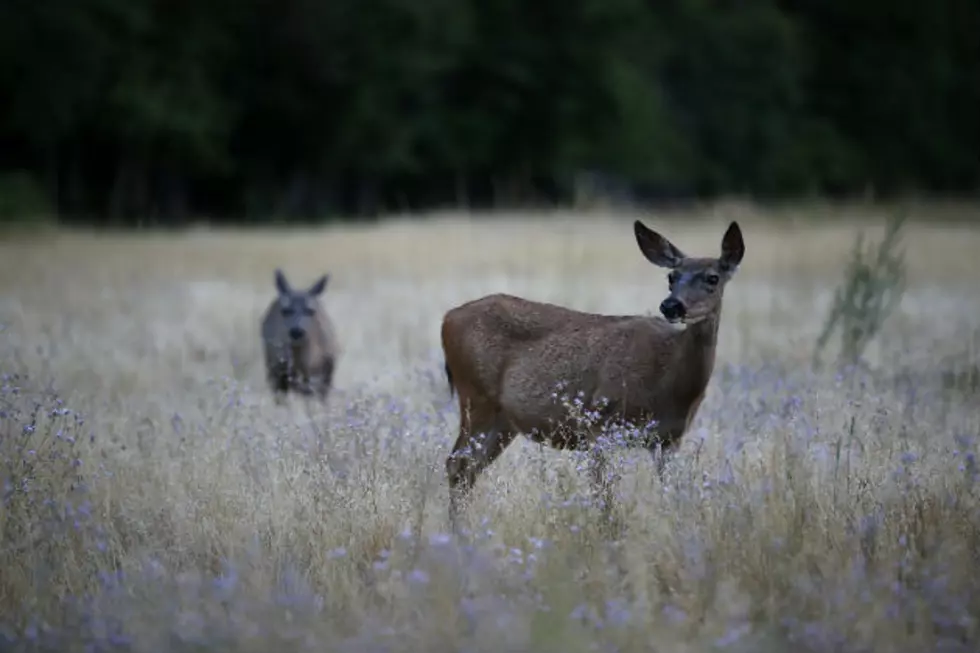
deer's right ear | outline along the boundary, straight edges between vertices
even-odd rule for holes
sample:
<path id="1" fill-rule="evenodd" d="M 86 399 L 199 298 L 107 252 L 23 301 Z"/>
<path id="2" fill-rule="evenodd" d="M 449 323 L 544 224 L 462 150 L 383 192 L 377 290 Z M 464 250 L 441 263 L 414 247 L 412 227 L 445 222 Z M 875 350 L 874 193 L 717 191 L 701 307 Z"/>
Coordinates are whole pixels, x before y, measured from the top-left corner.
<path id="1" fill-rule="evenodd" d="M 275 285 L 279 293 L 285 295 L 290 294 L 290 286 L 284 274 L 281 269 L 277 268 L 274 275 L 275 281 Z"/>
<path id="2" fill-rule="evenodd" d="M 329 280 L 329 274 L 324 274 L 309 288 L 308 293 L 312 296 L 318 296 L 323 293 L 326 287 Z"/>
<path id="3" fill-rule="evenodd" d="M 722 242 L 722 251 L 721 262 L 725 270 L 733 272 L 742 261 L 745 251 L 745 247 L 743 238 L 738 222 L 732 221 L 724 235 Z"/>
<path id="4" fill-rule="evenodd" d="M 676 268 L 686 256 L 668 240 L 655 231 L 649 229 L 637 219 L 634 223 L 634 232 L 640 250 L 648 260 L 655 265 L 666 268 Z"/>

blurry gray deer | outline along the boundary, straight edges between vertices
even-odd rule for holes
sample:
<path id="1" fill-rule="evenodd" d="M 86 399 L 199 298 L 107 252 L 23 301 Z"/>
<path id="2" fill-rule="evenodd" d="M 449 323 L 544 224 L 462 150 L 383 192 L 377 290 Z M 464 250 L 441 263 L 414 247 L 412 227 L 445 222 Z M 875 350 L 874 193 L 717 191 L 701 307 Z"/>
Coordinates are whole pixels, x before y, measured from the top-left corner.
<path id="1" fill-rule="evenodd" d="M 720 258 L 688 257 L 664 237 L 635 220 L 634 233 L 640 250 L 650 263 L 666 269 L 669 293 L 659 306 L 663 318 L 635 315 L 611 316 L 584 312 L 504 294 L 493 294 L 455 307 L 445 314 L 440 332 L 449 386 L 458 393 L 461 418 L 459 434 L 446 463 L 450 492 L 449 518 L 455 529 L 459 510 L 477 478 L 520 433 L 535 442 L 559 449 L 589 449 L 592 457 L 591 473 L 594 490 L 604 485 L 605 456 L 592 431 L 570 428 L 568 409 L 553 399 L 556 386 L 581 399 L 586 406 L 601 406 L 593 427 L 625 422 L 643 431 L 629 446 L 641 445 L 653 453 L 661 478 L 668 455 L 678 445 L 701 404 L 714 367 L 723 293 L 743 257 L 745 248 L 739 224 L 732 222 L 722 238 Z"/>
<path id="2" fill-rule="evenodd" d="M 324 403 L 331 390 L 338 352 L 335 333 L 332 323 L 320 304 L 319 298 L 326 288 L 330 276 L 324 274 L 309 289 L 293 290 L 280 268 L 275 270 L 275 284 L 278 294 L 268 307 L 261 324 L 261 334 L 264 347 L 267 380 L 277 404 L 282 405 L 290 390 L 308 399 L 316 396 Z"/>

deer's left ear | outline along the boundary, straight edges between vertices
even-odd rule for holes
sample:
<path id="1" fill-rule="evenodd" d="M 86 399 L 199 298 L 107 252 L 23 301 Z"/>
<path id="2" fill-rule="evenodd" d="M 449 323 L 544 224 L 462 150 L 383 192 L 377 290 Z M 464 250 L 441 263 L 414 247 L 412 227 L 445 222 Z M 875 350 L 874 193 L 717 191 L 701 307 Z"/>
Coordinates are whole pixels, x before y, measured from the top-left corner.
<path id="1" fill-rule="evenodd" d="M 732 272 L 738 267 L 744 256 L 745 249 L 742 234 L 739 225 L 734 220 L 726 231 L 722 241 L 720 262 L 725 271 Z"/>

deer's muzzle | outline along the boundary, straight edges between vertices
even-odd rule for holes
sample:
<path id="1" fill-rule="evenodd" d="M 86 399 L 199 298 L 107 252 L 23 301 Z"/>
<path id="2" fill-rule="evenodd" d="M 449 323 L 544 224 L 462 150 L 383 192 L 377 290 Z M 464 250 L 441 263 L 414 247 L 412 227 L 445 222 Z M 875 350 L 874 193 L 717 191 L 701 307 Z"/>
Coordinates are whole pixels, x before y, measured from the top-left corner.
<path id="1" fill-rule="evenodd" d="M 667 320 L 674 322 L 683 319 L 686 314 L 686 309 L 682 302 L 672 296 L 664 300 L 660 306 L 660 311 Z"/>

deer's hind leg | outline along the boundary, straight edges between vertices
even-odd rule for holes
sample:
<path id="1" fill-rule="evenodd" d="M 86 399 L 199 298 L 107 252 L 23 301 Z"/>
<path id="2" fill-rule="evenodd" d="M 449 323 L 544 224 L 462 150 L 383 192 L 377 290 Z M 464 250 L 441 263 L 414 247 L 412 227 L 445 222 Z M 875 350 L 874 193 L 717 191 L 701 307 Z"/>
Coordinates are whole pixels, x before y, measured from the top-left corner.
<path id="1" fill-rule="evenodd" d="M 454 531 L 458 530 L 458 517 L 479 475 L 496 460 L 515 439 L 516 433 L 502 417 L 498 407 L 484 403 L 465 403 L 461 400 L 461 406 L 465 406 L 461 412 L 461 421 L 459 435 L 450 454 L 446 460 L 446 465 L 450 494 L 449 513 L 450 525 Z"/>
<path id="2" fill-rule="evenodd" d="M 604 439 L 598 439 L 583 447 L 587 451 L 588 461 L 588 469 L 590 480 L 591 499 L 593 504 L 600 509 L 604 522 L 611 522 L 614 499 L 613 492 L 615 475 L 610 473 L 610 450 L 612 443 Z"/>
<path id="3" fill-rule="evenodd" d="M 598 423 L 612 428 L 608 430 L 604 429 L 592 433 L 589 438 L 584 444 L 588 449 L 589 469 L 593 502 L 601 509 L 604 520 L 608 523 L 612 521 L 612 514 L 614 498 L 613 490 L 616 478 L 615 470 L 610 470 L 610 455 L 614 449 L 626 444 L 614 434 L 618 433 L 616 418 L 618 408 L 615 403 L 609 402 L 599 410 L 600 417 Z"/>

